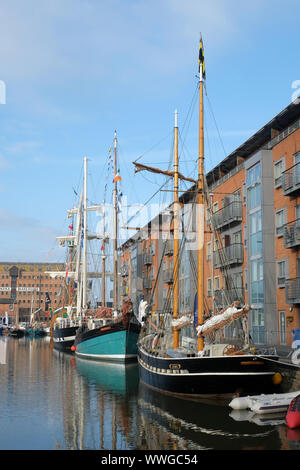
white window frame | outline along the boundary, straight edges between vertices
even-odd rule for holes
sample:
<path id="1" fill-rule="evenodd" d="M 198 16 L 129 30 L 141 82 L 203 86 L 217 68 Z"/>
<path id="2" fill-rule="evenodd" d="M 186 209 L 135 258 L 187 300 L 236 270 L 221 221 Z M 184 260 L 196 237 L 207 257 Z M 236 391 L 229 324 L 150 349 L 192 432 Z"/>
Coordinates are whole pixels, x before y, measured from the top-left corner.
<path id="1" fill-rule="evenodd" d="M 275 188 L 278 188 L 282 186 L 282 175 L 285 170 L 285 156 L 274 162 L 274 184 Z"/>
<path id="2" fill-rule="evenodd" d="M 275 222 L 276 236 L 279 237 L 283 236 L 284 231 L 283 229 L 286 224 L 286 207 L 279 209 L 275 212 Z M 280 214 L 282 214 L 282 221 L 281 225 L 278 225 L 278 218 L 276 217 Z"/>

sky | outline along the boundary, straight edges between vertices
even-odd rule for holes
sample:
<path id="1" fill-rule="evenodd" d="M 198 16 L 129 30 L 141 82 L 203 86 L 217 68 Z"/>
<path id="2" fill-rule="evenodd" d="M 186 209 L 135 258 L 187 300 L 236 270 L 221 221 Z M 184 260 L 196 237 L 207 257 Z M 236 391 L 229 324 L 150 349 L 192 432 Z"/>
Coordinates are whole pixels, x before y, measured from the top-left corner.
<path id="1" fill-rule="evenodd" d="M 63 250 L 57 248 L 56 236 L 66 233 L 68 225 L 66 210 L 72 208 L 82 181 L 83 157 L 88 157 L 89 197 L 90 202 L 103 202 L 106 179 L 111 183 L 111 175 L 107 175 L 107 161 L 115 130 L 117 131 L 119 167 L 126 204 L 144 204 L 157 190 L 156 202 L 167 202 L 170 193 L 158 190 L 165 180 L 161 175 L 134 173 L 133 160 L 167 169 L 172 157 L 174 110 L 178 109 L 180 141 L 180 171 L 190 176 L 196 175 L 195 164 L 198 150 L 197 123 L 197 84 L 199 35 L 203 37 L 206 67 L 205 124 L 205 167 L 207 172 L 290 103 L 297 88 L 293 88 L 300 78 L 298 45 L 299 1 L 256 0 L 245 2 L 233 0 L 52 0 L 0 0 L 0 249 L 2 262 L 58 262 L 64 259 Z"/>

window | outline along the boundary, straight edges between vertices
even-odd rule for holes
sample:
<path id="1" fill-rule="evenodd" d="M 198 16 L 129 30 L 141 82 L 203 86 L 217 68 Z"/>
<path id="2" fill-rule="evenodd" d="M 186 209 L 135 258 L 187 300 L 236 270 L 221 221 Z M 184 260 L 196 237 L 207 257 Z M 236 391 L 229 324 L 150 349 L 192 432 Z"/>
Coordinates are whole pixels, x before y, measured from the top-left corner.
<path id="1" fill-rule="evenodd" d="M 261 205 L 261 166 L 259 163 L 248 171 L 247 183 L 248 193 L 248 203 L 249 209 L 253 209 Z"/>
<path id="2" fill-rule="evenodd" d="M 241 202 L 241 189 L 239 189 L 233 193 L 233 201 L 236 201 Z"/>
<path id="3" fill-rule="evenodd" d="M 265 343 L 265 339 L 264 318 L 264 313 L 262 309 L 253 309 L 251 314 L 252 316 L 252 338 L 255 344 L 256 343 L 261 344 Z"/>
<path id="4" fill-rule="evenodd" d="M 286 224 L 285 217 L 285 208 L 284 208 L 277 211 L 276 210 L 275 218 L 276 234 L 278 237 L 283 236 L 284 228 L 285 222 Z"/>
<path id="5" fill-rule="evenodd" d="M 277 262 L 277 283 L 278 287 L 283 287 L 285 286 L 286 272 L 286 261 L 284 260 Z"/>
<path id="6" fill-rule="evenodd" d="M 284 345 L 285 343 L 286 345 L 286 318 L 285 311 L 280 311 L 279 314 L 279 326 L 280 340 L 280 344 Z"/>
<path id="7" fill-rule="evenodd" d="M 282 174 L 285 170 L 285 159 L 283 158 L 274 163 L 274 183 L 276 188 L 280 187 L 282 184 Z"/>
<path id="8" fill-rule="evenodd" d="M 240 231 L 233 233 L 232 238 L 232 243 L 235 244 L 241 244 L 242 242 L 242 232 Z"/>
<path id="9" fill-rule="evenodd" d="M 214 290 L 216 291 L 220 290 L 220 277 L 218 276 L 214 278 Z"/>
<path id="10" fill-rule="evenodd" d="M 263 269 L 263 262 L 262 258 L 257 260 L 253 260 L 250 262 L 251 266 L 251 302 L 255 304 L 258 303 L 263 303 L 264 301 L 264 292 Z"/>
<path id="11" fill-rule="evenodd" d="M 207 245 L 207 261 L 211 260 L 211 256 L 212 252 L 211 251 L 212 247 L 212 243 L 210 242 L 208 242 Z"/>
<path id="12" fill-rule="evenodd" d="M 212 294 L 212 280 L 213 279 L 209 278 L 207 280 L 207 295 L 209 298 Z"/>
<path id="13" fill-rule="evenodd" d="M 249 215 L 250 223 L 250 254 L 251 256 L 255 255 L 262 254 L 262 214 L 261 210 L 260 210 L 253 213 Z"/>

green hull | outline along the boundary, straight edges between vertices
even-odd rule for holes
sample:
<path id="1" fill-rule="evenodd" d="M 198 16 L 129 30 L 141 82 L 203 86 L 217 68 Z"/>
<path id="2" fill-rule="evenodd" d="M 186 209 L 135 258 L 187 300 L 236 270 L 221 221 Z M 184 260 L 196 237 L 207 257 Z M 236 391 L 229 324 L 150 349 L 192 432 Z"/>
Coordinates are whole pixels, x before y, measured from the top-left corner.
<path id="1" fill-rule="evenodd" d="M 84 340 L 80 341 L 80 336 L 75 340 L 76 348 L 75 353 L 78 357 L 97 360 L 124 362 L 131 360 L 135 360 L 137 357 L 137 348 L 138 332 L 131 331 L 125 330 L 114 331 L 94 337 L 86 338 L 86 333 Z M 91 330 L 92 335 L 93 330 Z"/>

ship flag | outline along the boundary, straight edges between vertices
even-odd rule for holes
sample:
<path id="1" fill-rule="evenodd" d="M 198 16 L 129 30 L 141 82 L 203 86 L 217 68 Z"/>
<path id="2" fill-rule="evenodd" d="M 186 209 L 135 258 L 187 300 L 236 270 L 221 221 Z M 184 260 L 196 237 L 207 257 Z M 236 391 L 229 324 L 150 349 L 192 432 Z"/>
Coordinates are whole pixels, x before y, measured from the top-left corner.
<path id="1" fill-rule="evenodd" d="M 202 36 L 200 33 L 199 53 L 199 72 L 200 74 L 201 63 L 202 65 L 202 78 L 205 79 L 206 77 L 205 61 L 204 58 L 204 50 Z"/>

